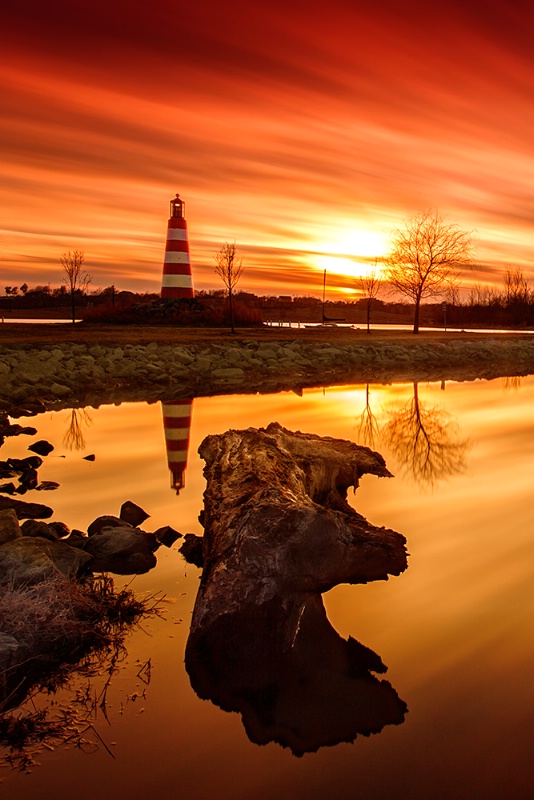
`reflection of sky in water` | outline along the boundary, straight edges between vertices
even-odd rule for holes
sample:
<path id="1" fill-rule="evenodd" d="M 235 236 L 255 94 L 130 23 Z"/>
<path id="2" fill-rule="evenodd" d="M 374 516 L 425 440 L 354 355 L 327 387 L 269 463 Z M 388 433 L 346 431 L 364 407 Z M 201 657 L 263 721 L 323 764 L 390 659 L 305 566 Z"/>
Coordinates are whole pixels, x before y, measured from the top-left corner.
<path id="1" fill-rule="evenodd" d="M 92 795 L 84 783 L 97 774 L 100 785 L 120 782 L 124 794 L 139 798 L 141 791 L 177 791 L 190 798 L 204 797 L 216 790 L 219 797 L 270 797 L 463 798 L 528 797 L 534 776 L 531 763 L 534 687 L 531 678 L 534 650 L 532 632 L 534 551 L 532 546 L 534 478 L 532 471 L 534 378 L 526 378 L 517 391 L 500 381 L 439 385 L 418 385 L 418 396 L 422 405 L 444 409 L 458 425 L 459 436 L 469 441 L 463 473 L 435 483 L 433 490 L 419 486 L 392 461 L 385 440 L 374 444 L 397 477 L 390 480 L 365 476 L 355 498 L 356 508 L 373 523 L 397 529 L 408 538 L 409 570 L 397 579 L 365 586 L 340 586 L 324 596 L 331 623 L 344 638 L 350 634 L 377 652 L 389 667 L 387 677 L 410 708 L 405 725 L 297 760 L 274 744 L 262 749 L 249 744 L 237 716 L 226 714 L 193 695 L 182 665 L 188 622 L 198 582 L 198 571 L 162 547 L 157 570 L 133 581 L 138 590 L 163 588 L 171 600 L 167 623 L 155 620 L 146 627 L 155 636 L 134 635 L 130 649 L 131 658 L 153 659 L 153 680 L 143 714 L 115 718 L 110 735 L 117 742 L 116 763 L 101 753 L 89 758 L 71 752 L 60 763 L 54 756 L 24 782 L 7 777 L 14 797 L 26 797 L 34 782 L 64 796 L 76 790 L 81 799 Z M 196 451 L 203 436 L 233 427 L 263 426 L 274 420 L 290 428 L 354 440 L 366 401 L 365 385 L 274 396 L 226 397 L 195 399 L 185 486 L 178 497 L 170 488 L 160 404 L 128 404 L 90 409 L 91 424 L 84 429 L 85 451 L 69 450 L 63 443 L 71 412 L 48 413 L 37 418 L 38 437 L 49 439 L 57 448 L 40 469 L 40 480 L 58 480 L 62 487 L 53 493 L 33 493 L 36 500 L 49 503 L 69 526 L 84 528 L 99 513 L 117 513 L 123 500 L 132 499 L 153 515 L 144 528 L 169 524 L 183 532 L 201 532 L 197 519 L 203 488 L 202 465 Z M 370 386 L 369 403 L 380 431 L 391 409 L 403 406 L 413 398 L 413 385 Z M 29 440 L 22 437 L 6 441 L 1 457 L 25 455 Z M 88 453 L 96 453 L 95 463 L 81 460 Z"/>

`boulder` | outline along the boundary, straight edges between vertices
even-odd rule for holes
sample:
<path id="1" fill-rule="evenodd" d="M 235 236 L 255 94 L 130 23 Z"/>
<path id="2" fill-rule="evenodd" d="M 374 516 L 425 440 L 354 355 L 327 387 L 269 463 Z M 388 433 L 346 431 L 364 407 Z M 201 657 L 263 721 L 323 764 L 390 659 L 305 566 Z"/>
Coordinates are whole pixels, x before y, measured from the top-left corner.
<path id="1" fill-rule="evenodd" d="M 51 525 L 39 520 L 27 519 L 29 520 L 24 521 L 20 527 L 23 536 L 36 536 L 47 539 L 50 541 L 57 541 L 59 537 L 55 529 Z"/>
<path id="2" fill-rule="evenodd" d="M 50 507 L 40 504 L 34 503 L 30 503 L 10 498 L 0 497 L 0 511 L 8 509 L 14 509 L 17 515 L 18 519 L 24 519 L 28 518 L 35 519 L 46 519 L 52 516 L 53 511 Z M 22 488 L 26 491 L 25 487 Z"/>
<path id="3" fill-rule="evenodd" d="M 203 537 L 188 532 L 184 537 L 184 541 L 179 548 L 179 551 L 187 562 L 201 568 L 203 567 Z"/>
<path id="4" fill-rule="evenodd" d="M 128 527 L 129 523 L 126 522 L 113 515 L 102 515 L 91 522 L 87 530 L 88 537 L 91 537 L 99 532 L 104 528 L 118 527 L 121 528 Z"/>
<path id="5" fill-rule="evenodd" d="M 3 684 L 8 670 L 21 662 L 26 654 L 26 648 L 14 637 L 4 632 L 0 631 L 0 704 L 3 697 L 5 687 Z"/>
<path id="6" fill-rule="evenodd" d="M 157 529 L 153 534 L 158 542 L 159 544 L 163 545 L 168 548 L 172 546 L 177 539 L 182 538 L 182 534 L 175 530 L 171 526 L 167 525 Z"/>
<path id="7" fill-rule="evenodd" d="M 28 446 L 28 449 L 36 453 L 41 456 L 46 456 L 54 450 L 54 446 L 48 442 L 44 440 L 40 440 Z"/>
<path id="8" fill-rule="evenodd" d="M 58 573 L 70 579 L 77 577 L 84 569 L 91 560 L 90 556 L 82 551 L 72 548 L 60 541 L 52 542 L 41 537 L 21 537 L 0 545 L 0 583 L 16 586 L 34 584 L 50 578 L 57 577 Z"/>
<path id="9" fill-rule="evenodd" d="M 59 488 L 60 484 L 54 481 L 43 481 L 34 488 L 38 491 L 53 491 Z"/>
<path id="10" fill-rule="evenodd" d="M 89 565 L 91 570 L 97 572 L 111 572 L 122 575 L 146 573 L 156 565 L 156 558 L 153 552 L 158 548 L 158 543 L 154 535 L 129 526 L 123 523 L 123 527 L 105 527 L 98 532 L 91 535 L 85 544 L 84 551 L 92 556 L 92 560 Z"/>
<path id="11" fill-rule="evenodd" d="M 0 544 L 13 540 L 22 536 L 21 530 L 16 512 L 12 509 L 6 509 L 0 512 Z"/>
<path id="12" fill-rule="evenodd" d="M 134 527 L 141 525 L 150 515 L 137 505 L 131 501 L 125 501 L 121 507 L 119 516 L 121 520 L 126 522 Z"/>
<path id="13" fill-rule="evenodd" d="M 64 523 L 60 521 L 52 521 L 47 524 L 56 532 L 58 538 L 62 538 L 69 535 L 70 531 L 69 527 Z"/>
<path id="14" fill-rule="evenodd" d="M 37 469 L 43 464 L 43 459 L 36 455 L 37 456 L 29 456 L 22 459 L 10 458 L 7 463 L 14 470 L 19 473 L 21 473 L 29 469 Z"/>
<path id="15" fill-rule="evenodd" d="M 39 483 L 39 479 L 37 470 L 33 468 L 29 468 L 23 472 L 20 476 L 19 480 L 20 484 L 24 486 L 28 489 L 35 489 Z"/>
<path id="16" fill-rule="evenodd" d="M 83 532 L 75 529 L 73 529 L 62 541 L 69 545 L 69 546 L 84 549 L 88 539 L 87 535 Z"/>

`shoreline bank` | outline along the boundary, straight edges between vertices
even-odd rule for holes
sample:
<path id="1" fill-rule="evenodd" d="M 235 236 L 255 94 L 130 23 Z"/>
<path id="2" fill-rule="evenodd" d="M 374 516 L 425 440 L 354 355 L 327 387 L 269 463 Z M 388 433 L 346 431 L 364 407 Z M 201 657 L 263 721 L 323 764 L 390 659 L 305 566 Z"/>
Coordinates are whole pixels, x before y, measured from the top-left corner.
<path id="1" fill-rule="evenodd" d="M 20 337 L 18 344 L 0 337 L 0 399 L 9 404 L 43 403 L 47 408 L 94 405 L 110 402 L 159 400 L 234 393 L 268 393 L 286 390 L 298 392 L 316 386 L 356 383 L 387 383 L 407 381 L 469 380 L 534 374 L 534 336 L 515 334 L 447 336 L 433 333 L 416 336 L 382 331 L 368 336 L 360 332 L 342 331 L 249 330 L 233 336 L 226 331 L 169 329 L 116 329 L 101 331 L 89 329 L 63 336 L 50 337 L 51 331 L 42 332 L 43 325 L 28 338 Z"/>

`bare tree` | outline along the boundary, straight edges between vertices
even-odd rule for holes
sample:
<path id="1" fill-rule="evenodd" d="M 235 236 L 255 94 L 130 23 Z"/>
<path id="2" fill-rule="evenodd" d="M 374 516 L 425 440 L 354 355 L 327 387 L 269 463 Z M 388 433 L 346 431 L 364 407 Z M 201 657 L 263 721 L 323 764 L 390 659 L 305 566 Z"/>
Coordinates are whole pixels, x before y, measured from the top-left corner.
<path id="1" fill-rule="evenodd" d="M 244 269 L 242 265 L 242 261 L 237 255 L 237 248 L 236 243 L 230 243 L 226 242 L 214 256 L 216 263 L 215 271 L 221 278 L 228 294 L 229 302 L 231 330 L 235 334 L 233 306 L 233 292 Z"/>
<path id="2" fill-rule="evenodd" d="M 506 306 L 525 304 L 529 303 L 530 294 L 527 281 L 524 276 L 522 270 L 519 268 L 512 269 L 508 267 L 505 271 L 503 280 L 504 286 L 504 302 Z"/>
<path id="3" fill-rule="evenodd" d="M 75 317 L 76 295 L 85 292 L 92 280 L 91 276 L 83 270 L 84 256 L 83 251 L 76 250 L 63 253 L 60 260 L 64 275 L 61 282 L 66 285 L 71 297 L 72 324 L 75 322 Z"/>
<path id="4" fill-rule="evenodd" d="M 367 275 L 361 276 L 358 281 L 358 286 L 366 302 L 366 311 L 367 333 L 370 333 L 370 322 L 371 310 L 373 302 L 377 297 L 383 287 L 383 283 L 380 277 L 378 266 L 378 259 L 375 259 L 375 263 L 369 270 Z"/>
<path id="5" fill-rule="evenodd" d="M 469 293 L 468 304 L 471 306 L 489 306 L 497 304 L 499 301 L 499 294 L 497 290 L 493 288 L 484 286 L 478 283 L 476 283 Z"/>
<path id="6" fill-rule="evenodd" d="M 472 244 L 471 233 L 462 230 L 455 224 L 447 222 L 437 211 L 429 210 L 420 213 L 406 222 L 403 228 L 395 230 L 392 237 L 392 250 L 387 260 L 386 278 L 393 288 L 413 301 L 415 305 L 413 331 L 416 335 L 419 331 L 420 306 L 422 299 L 440 295 L 443 291 L 458 283 L 460 269 L 470 263 L 472 258 Z"/>

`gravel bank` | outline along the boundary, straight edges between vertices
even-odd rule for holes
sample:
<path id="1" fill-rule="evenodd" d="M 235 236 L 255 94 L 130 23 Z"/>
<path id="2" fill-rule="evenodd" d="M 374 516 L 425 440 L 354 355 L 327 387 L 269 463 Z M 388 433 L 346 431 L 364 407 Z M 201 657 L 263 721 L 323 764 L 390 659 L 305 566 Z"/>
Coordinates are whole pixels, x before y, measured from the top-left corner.
<path id="1" fill-rule="evenodd" d="M 386 339 L 311 342 L 290 338 L 289 331 L 287 340 L 267 341 L 242 339 L 218 344 L 211 342 L 183 345 L 157 342 L 119 346 L 79 343 L 25 345 L 0 347 L 0 398 L 9 403 L 20 404 L 39 399 L 50 407 L 73 405 L 92 405 L 110 401 L 165 399 L 229 393 L 271 392 L 285 389 L 297 391 L 310 386 L 367 382 L 389 382 L 405 380 L 465 380 L 534 373 L 534 336 L 503 337 L 499 335 L 434 341 L 417 339 L 398 342 Z"/>

